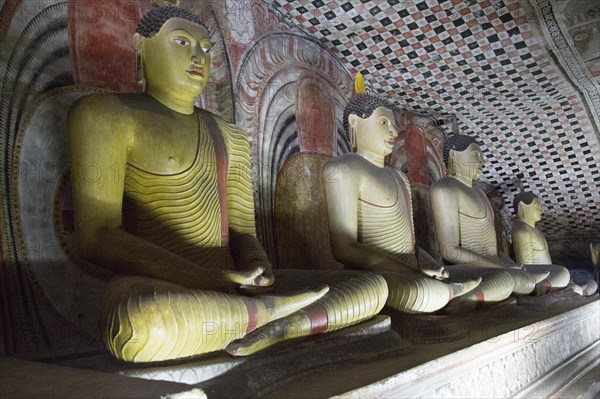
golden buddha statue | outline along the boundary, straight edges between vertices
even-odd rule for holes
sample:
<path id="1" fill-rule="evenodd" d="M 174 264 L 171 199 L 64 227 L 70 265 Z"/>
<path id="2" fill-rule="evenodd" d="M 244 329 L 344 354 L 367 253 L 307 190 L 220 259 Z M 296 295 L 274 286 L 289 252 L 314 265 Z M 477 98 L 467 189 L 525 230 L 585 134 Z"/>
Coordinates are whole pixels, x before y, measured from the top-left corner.
<path id="1" fill-rule="evenodd" d="M 590 247 L 590 254 L 591 260 L 593 265 L 597 266 L 600 265 L 600 243 L 595 243 L 590 242 L 589 249 Z"/>
<path id="2" fill-rule="evenodd" d="M 590 242 L 589 246 L 590 250 L 590 255 L 592 263 L 595 266 L 594 271 L 594 275 L 595 281 L 597 285 L 600 284 L 600 243 L 596 243 Z"/>
<path id="3" fill-rule="evenodd" d="M 249 145 L 245 133 L 234 125 L 208 112 L 194 107 L 194 100 L 201 92 L 209 79 L 211 41 L 207 30 L 195 15 L 180 8 L 166 6 L 152 9 L 141 21 L 133 39 L 139 70 L 138 78 L 145 81 L 145 92 L 141 94 L 96 94 L 84 97 L 72 106 L 68 118 L 72 163 L 72 179 L 79 255 L 90 262 L 113 271 L 117 276 L 109 283 L 102 302 L 100 326 L 103 341 L 114 356 L 125 361 L 148 362 L 181 358 L 223 349 L 234 355 L 248 355 L 282 340 L 338 329 L 365 320 L 380 311 L 387 297 L 387 287 L 382 277 L 372 274 L 313 273 L 287 271 L 274 275 L 265 253 L 255 235 L 255 221 Z M 242 296 L 236 290 L 263 294 L 256 296 Z M 273 288 L 268 295 L 260 290 L 266 287 Z M 290 295 L 289 290 L 303 290 Z"/>
<path id="4" fill-rule="evenodd" d="M 523 295 L 530 294 L 542 280 L 548 276 L 547 267 L 530 273 L 524 270 L 511 259 L 497 249 L 493 210 L 486 195 L 480 190 L 473 186 L 473 180 L 478 179 L 482 171 L 483 161 L 482 153 L 474 138 L 468 136 L 451 136 L 444 144 L 443 151 L 444 160 L 448 168 L 448 175 L 437 181 L 431 186 L 431 202 L 438 242 L 443 259 L 452 265 L 447 267 L 452 276 L 466 276 L 479 275 L 483 277 L 482 285 L 485 289 L 494 286 L 497 294 L 493 301 L 508 297 L 511 293 Z M 488 296 L 484 295 L 484 300 L 489 300 Z"/>
<path id="5" fill-rule="evenodd" d="M 512 240 L 517 262 L 524 265 L 524 269 L 530 272 L 549 269 L 551 275 L 536 285 L 536 294 L 541 295 L 567 287 L 571 278 L 569 270 L 562 266 L 552 264 L 548 244 L 544 236 L 535 225 L 541 220 L 543 212 L 540 200 L 536 195 L 530 192 L 521 192 L 514 197 L 513 205 L 517 218 L 512 225 Z M 582 295 L 591 295 L 598 289 L 595 281 L 589 280 L 585 285 L 581 286 L 574 284 L 572 286 L 574 291 Z"/>
<path id="6" fill-rule="evenodd" d="M 355 152 L 338 156 L 327 161 L 323 167 L 337 172 L 324 183 L 331 247 L 334 258 L 349 268 L 376 272 L 386 279 L 389 289 L 388 305 L 402 312 L 415 313 L 433 312 L 442 308 L 451 300 L 472 290 L 479 284 L 480 279 L 470 280 L 460 283 L 447 283 L 437 280 L 448 277 L 446 270 L 415 245 L 410 186 L 407 177 L 394 168 L 384 164 L 384 158 L 391 153 L 398 134 L 398 128 L 392 106 L 386 100 L 370 95 L 362 94 L 352 98 L 345 109 L 343 118 L 345 130 Z"/>

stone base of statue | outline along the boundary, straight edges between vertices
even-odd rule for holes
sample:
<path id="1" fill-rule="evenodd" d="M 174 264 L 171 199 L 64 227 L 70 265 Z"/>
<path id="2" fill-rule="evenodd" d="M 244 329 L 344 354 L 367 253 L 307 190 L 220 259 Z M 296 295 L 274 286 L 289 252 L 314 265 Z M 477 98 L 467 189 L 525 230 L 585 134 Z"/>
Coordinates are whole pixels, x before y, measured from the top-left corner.
<path id="1" fill-rule="evenodd" d="M 352 380 L 355 387 L 349 386 L 343 396 L 348 398 L 363 397 L 426 398 L 449 397 L 473 398 L 488 397 L 570 397 L 593 398 L 600 392 L 600 335 L 600 302 L 597 294 L 592 298 L 583 298 L 567 291 L 549 295 L 540 301 L 527 301 L 526 306 L 516 305 L 500 306 L 483 314 L 459 315 L 462 320 L 454 316 L 447 316 L 450 320 L 437 320 L 439 328 L 448 330 L 451 324 L 456 332 L 456 341 L 449 341 L 442 337 L 439 343 L 414 344 L 413 355 L 402 361 L 402 365 L 385 360 L 369 366 L 347 371 L 357 376 L 368 369 L 373 376 L 379 369 L 381 377 L 374 384 Z M 333 374 L 319 375 L 324 380 L 329 379 L 331 387 L 340 382 Z M 309 397 L 314 392 L 306 392 Z"/>
<path id="2" fill-rule="evenodd" d="M 51 364 L 4 358 L 1 362 L 0 386 L 13 396 L 46 396 L 44 392 L 62 393 L 66 396 L 106 397 L 176 397 L 180 394 L 187 397 L 327 397 L 338 395 L 345 397 L 570 397 L 593 398 L 600 390 L 599 370 L 600 366 L 600 302 L 598 294 L 585 298 L 567 290 L 538 298 L 524 297 L 512 302 L 469 314 L 413 316 L 393 314 L 393 324 L 388 317 L 382 316 L 342 331 L 283 344 L 248 358 L 235 358 L 219 353 L 177 363 L 153 365 L 125 364 L 105 354 L 55 361 Z"/>
<path id="3" fill-rule="evenodd" d="M 452 315 L 402 316 L 393 315 L 393 328 L 406 340 L 413 344 L 411 352 L 401 357 L 346 368 L 343 373 L 320 373 L 317 379 L 313 378 L 309 384 L 319 386 L 318 390 L 303 390 L 304 395 L 326 397 L 337 395 L 348 398 L 371 397 L 415 398 L 458 397 L 464 398 L 497 397 L 572 397 L 593 398 L 600 390 L 598 375 L 600 364 L 600 302 L 597 295 L 587 298 L 565 290 L 540 298 L 527 298 L 469 314 Z M 309 385 L 307 379 L 302 378 L 274 392 L 272 396 L 292 397 L 299 388 Z"/>
<path id="4" fill-rule="evenodd" d="M 211 397 L 260 397 L 296 378 L 312 374 L 318 370 L 340 370 L 352 364 L 385 358 L 398 357 L 411 351 L 411 344 L 401 339 L 391 328 L 390 316 L 379 315 L 367 321 L 335 332 L 277 344 L 264 351 L 249 357 L 232 357 L 222 352 L 218 352 L 197 357 L 192 359 L 148 364 L 138 364 L 121 362 L 111 357 L 108 353 L 60 361 L 59 365 L 152 380 L 160 380 L 194 385 L 202 389 Z"/>

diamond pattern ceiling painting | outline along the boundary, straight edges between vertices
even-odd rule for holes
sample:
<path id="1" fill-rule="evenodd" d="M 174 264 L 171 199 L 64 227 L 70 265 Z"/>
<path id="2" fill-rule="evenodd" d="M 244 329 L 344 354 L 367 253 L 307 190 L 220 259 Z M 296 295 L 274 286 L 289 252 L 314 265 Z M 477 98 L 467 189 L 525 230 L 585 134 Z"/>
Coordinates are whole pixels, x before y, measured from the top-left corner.
<path id="1" fill-rule="evenodd" d="M 516 1 L 490 0 L 393 0 L 383 1 L 273 0 L 268 3 L 272 10 L 320 41 L 341 60 L 352 73 L 362 71 L 369 89 L 388 97 L 406 109 L 438 115 L 455 114 L 461 134 L 477 135 L 486 156 L 485 180 L 498 187 L 507 204 L 511 204 L 517 190 L 516 179 L 521 174 L 526 188 L 538 194 L 544 203 L 545 217 L 540 226 L 547 236 L 556 237 L 570 233 L 597 235 L 600 222 L 600 183 L 598 134 L 600 49 L 597 42 L 600 19 L 600 6 L 585 0 L 560 1 L 558 5 L 547 0 Z M 512 214 L 512 205 L 504 208 L 505 216 Z M 567 14 L 558 13 L 560 21 L 554 16 L 558 8 Z"/>

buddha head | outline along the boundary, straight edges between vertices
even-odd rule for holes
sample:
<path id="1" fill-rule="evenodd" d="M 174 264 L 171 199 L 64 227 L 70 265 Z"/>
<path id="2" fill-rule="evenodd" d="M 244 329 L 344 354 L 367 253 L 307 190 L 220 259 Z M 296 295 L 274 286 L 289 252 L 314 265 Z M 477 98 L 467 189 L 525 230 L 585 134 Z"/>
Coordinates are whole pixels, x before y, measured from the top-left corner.
<path id="1" fill-rule="evenodd" d="M 482 152 L 475 138 L 464 135 L 456 135 L 448 138 L 443 145 L 443 155 L 444 161 L 448 169 L 450 175 L 455 176 L 462 176 L 468 180 L 474 180 L 480 178 L 483 165 L 483 159 Z"/>
<path id="2" fill-rule="evenodd" d="M 521 192 L 515 196 L 513 203 L 513 207 L 516 214 L 519 220 L 527 220 L 536 223 L 540 221 L 542 217 L 543 212 L 540 200 L 536 195 L 530 192 Z"/>
<path id="3" fill-rule="evenodd" d="M 398 134 L 398 128 L 394 111 L 394 107 L 387 101 L 379 97 L 366 94 L 361 94 L 352 98 L 344 109 L 343 120 L 345 132 L 353 150 L 358 151 L 365 150 L 376 154 L 385 156 L 391 153 Z"/>
<path id="4" fill-rule="evenodd" d="M 171 6 L 155 7 L 143 17 L 138 26 L 133 38 L 133 43 L 136 56 L 137 67 L 136 78 L 141 82 L 145 83 L 147 91 L 180 93 L 188 97 L 194 98 L 202 91 L 209 79 L 211 42 L 207 28 L 195 15 L 184 9 Z"/>

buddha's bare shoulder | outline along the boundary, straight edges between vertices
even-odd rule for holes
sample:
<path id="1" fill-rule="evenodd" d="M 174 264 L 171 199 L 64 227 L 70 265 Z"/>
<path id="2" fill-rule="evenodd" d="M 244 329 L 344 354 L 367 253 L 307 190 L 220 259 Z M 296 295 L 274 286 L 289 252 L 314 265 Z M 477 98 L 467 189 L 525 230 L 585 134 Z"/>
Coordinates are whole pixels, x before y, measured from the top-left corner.
<path id="1" fill-rule="evenodd" d="M 84 108 L 89 111 L 94 110 L 98 112 L 109 112 L 105 107 L 116 108 L 122 108 L 125 110 L 129 108 L 138 106 L 148 101 L 148 96 L 140 93 L 108 93 L 94 93 L 81 97 L 72 105 L 71 110 L 76 109 Z"/>
<path id="2" fill-rule="evenodd" d="M 370 165 L 363 157 L 355 153 L 347 153 L 330 159 L 323 164 L 323 173 L 328 182 L 344 182 L 352 186 L 357 187 L 361 186 L 366 181 L 370 181 L 369 176 L 371 176 Z"/>
<path id="3" fill-rule="evenodd" d="M 529 234 L 527 235 L 539 233 L 538 232 L 537 228 L 533 227 L 522 221 L 517 219 L 513 221 L 512 226 L 512 232 L 513 236 L 521 234 L 527 234 Z"/>
<path id="4" fill-rule="evenodd" d="M 353 173 L 361 169 L 365 169 L 363 164 L 364 160 L 360 155 L 353 153 L 347 153 L 331 158 L 325 162 L 324 167 L 327 168 L 334 168 L 339 171 L 343 173 Z"/>
<path id="5" fill-rule="evenodd" d="M 455 178 L 447 176 L 445 176 L 434 182 L 431 186 L 431 190 L 434 191 L 449 192 L 453 192 L 457 190 L 462 188 L 463 184 Z"/>
<path id="6" fill-rule="evenodd" d="M 140 110 L 147 107 L 148 97 L 142 94 L 126 94 L 104 93 L 94 93 L 80 98 L 71 106 L 68 116 L 70 120 L 79 120 L 80 122 L 94 124 L 100 121 L 102 126 L 108 125 L 113 121 L 123 121 L 123 119 L 130 119 L 135 117 L 135 110 Z"/>

